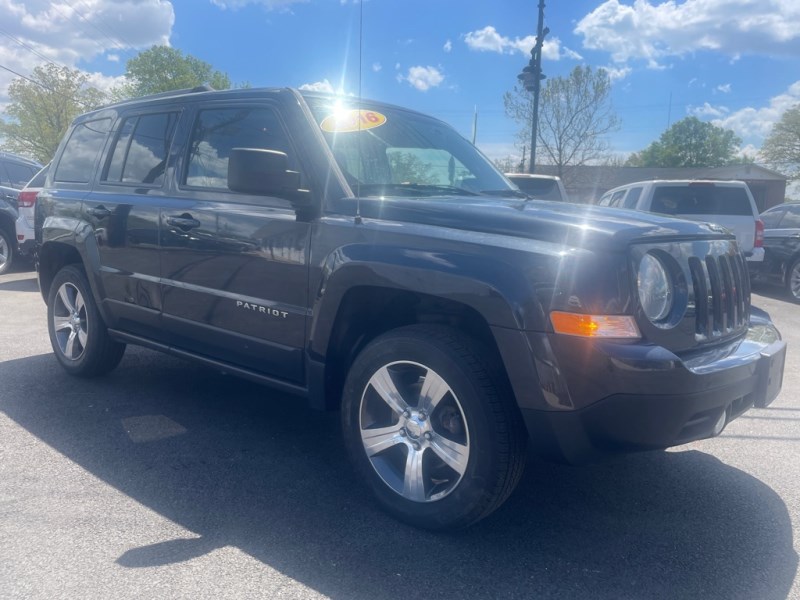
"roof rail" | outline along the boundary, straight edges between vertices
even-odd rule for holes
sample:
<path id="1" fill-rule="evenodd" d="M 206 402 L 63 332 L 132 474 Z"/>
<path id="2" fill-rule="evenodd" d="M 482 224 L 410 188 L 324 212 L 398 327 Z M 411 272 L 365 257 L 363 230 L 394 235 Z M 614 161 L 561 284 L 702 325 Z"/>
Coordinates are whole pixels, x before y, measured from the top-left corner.
<path id="1" fill-rule="evenodd" d="M 130 99 L 132 100 L 142 100 L 184 95 L 194 93 L 216 91 L 213 87 L 207 84 L 202 85 L 192 88 L 173 90 Z"/>

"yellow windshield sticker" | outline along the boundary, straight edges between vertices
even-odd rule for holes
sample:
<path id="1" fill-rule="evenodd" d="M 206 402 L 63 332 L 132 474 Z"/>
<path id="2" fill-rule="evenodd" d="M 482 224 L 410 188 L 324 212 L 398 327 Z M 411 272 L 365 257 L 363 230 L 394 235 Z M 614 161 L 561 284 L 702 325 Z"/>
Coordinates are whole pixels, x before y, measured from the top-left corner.
<path id="1" fill-rule="evenodd" d="M 370 129 L 378 127 L 386 123 L 387 119 L 385 115 L 374 111 L 361 109 L 362 110 L 354 109 L 335 113 L 328 116 L 321 122 L 320 126 L 323 131 L 330 133 L 344 133 Z"/>

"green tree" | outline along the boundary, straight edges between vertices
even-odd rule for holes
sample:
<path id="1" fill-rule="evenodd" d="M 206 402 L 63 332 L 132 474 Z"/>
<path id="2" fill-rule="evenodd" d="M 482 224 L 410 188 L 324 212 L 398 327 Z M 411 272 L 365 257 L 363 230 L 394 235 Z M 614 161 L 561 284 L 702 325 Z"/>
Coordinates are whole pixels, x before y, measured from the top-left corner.
<path id="1" fill-rule="evenodd" d="M 209 84 L 216 89 L 227 89 L 231 87 L 230 77 L 225 73 L 214 69 L 210 64 L 190 55 L 184 55 L 180 50 L 167 46 L 155 46 L 141 53 L 126 62 L 125 83 L 113 92 L 117 99 L 136 97 Z"/>
<path id="2" fill-rule="evenodd" d="M 733 131 L 725 129 L 691 116 L 675 123 L 661 135 L 659 139 L 643 150 L 630 156 L 626 163 L 627 166 L 650 167 L 716 167 L 739 162 L 735 154 L 742 142 Z"/>
<path id="3" fill-rule="evenodd" d="M 387 154 L 392 174 L 392 181 L 398 183 L 435 184 L 440 183 L 436 175 L 428 164 L 412 153 L 411 152 L 392 152 Z"/>
<path id="4" fill-rule="evenodd" d="M 16 79 L 9 85 L 8 96 L 10 101 L 0 122 L 0 138 L 4 138 L 3 149 L 31 157 L 44 164 L 51 160 L 61 139 L 73 119 L 80 114 L 97 107 L 105 101 L 105 95 L 89 85 L 88 75 L 78 70 L 49 63 L 35 68 L 29 77 L 37 83 L 21 78 Z"/>
<path id="5" fill-rule="evenodd" d="M 595 70 L 587 66 L 576 66 L 567 77 L 556 77 L 546 80 L 540 99 L 537 145 L 537 161 L 558 166 L 558 175 L 566 182 L 570 180 L 572 167 L 598 162 L 607 157 L 609 147 L 605 136 L 619 127 L 619 121 L 611 103 L 611 82 L 607 72 L 602 69 Z M 504 94 L 505 113 L 520 124 L 518 139 L 520 144 L 529 144 L 533 111 L 531 94 L 518 85 L 513 90 Z"/>
<path id="6" fill-rule="evenodd" d="M 766 162 L 777 170 L 785 173 L 793 179 L 800 179 L 800 103 L 784 112 L 781 118 L 773 127 L 761 149 L 761 155 Z"/>

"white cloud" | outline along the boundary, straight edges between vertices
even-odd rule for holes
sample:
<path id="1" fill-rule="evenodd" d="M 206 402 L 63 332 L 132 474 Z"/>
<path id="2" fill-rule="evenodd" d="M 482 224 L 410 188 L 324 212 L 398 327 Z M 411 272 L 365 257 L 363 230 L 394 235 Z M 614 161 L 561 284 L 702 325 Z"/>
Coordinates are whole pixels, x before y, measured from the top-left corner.
<path id="1" fill-rule="evenodd" d="M 796 81 L 783 93 L 771 98 L 768 105 L 760 108 L 748 107 L 732 112 L 724 117 L 713 120 L 713 124 L 733 130 L 748 143 L 761 143 L 769 133 L 772 127 L 781 117 L 786 110 L 800 103 L 800 81 Z"/>
<path id="2" fill-rule="evenodd" d="M 0 63 L 27 76 L 46 59 L 73 68 L 81 61 L 88 61 L 104 54 L 109 61 L 120 60 L 122 55 L 133 56 L 137 50 L 159 44 L 168 45 L 175 17 L 172 3 L 166 0 L 84 0 L 79 3 L 34 3 L 15 0 L 0 0 L 0 12 L 3 29 L 23 44 L 18 43 L 6 36 L 0 37 Z M 0 102 L 4 99 L 8 85 L 16 76 L 0 70 Z M 102 75 L 92 75 L 100 82 Z"/>
<path id="3" fill-rule="evenodd" d="M 438 68 L 431 66 L 414 66 L 409 68 L 406 76 L 398 75 L 398 81 L 406 81 L 412 86 L 418 90 L 423 92 L 440 85 L 444 80 L 444 76 Z"/>
<path id="4" fill-rule="evenodd" d="M 250 4 L 258 4 L 262 5 L 268 10 L 288 10 L 291 5 L 306 2 L 309 0 L 211 0 L 212 4 L 224 9 L 238 9 Z M 346 1 L 342 1 L 341 4 L 346 4 Z"/>
<path id="5" fill-rule="evenodd" d="M 654 5 L 650 0 L 635 0 L 632 5 L 622 3 L 618 0 L 607 0 L 579 21 L 574 31 L 583 37 L 583 47 L 608 52 L 615 63 L 625 63 L 631 60 L 644 60 L 651 67 L 658 65 L 664 57 L 681 56 L 701 50 L 713 51 L 737 58 L 741 54 L 800 56 L 800 3 L 796 0 L 686 0 L 680 3 L 673 0 L 664 1 Z"/>
<path id="6" fill-rule="evenodd" d="M 322 81 L 318 81 L 313 83 L 306 83 L 299 86 L 299 90 L 328 93 L 332 94 L 336 92 L 333 86 L 328 79 L 323 79 Z"/>
<path id="7" fill-rule="evenodd" d="M 529 54 L 536 42 L 536 36 L 517 37 L 513 39 L 499 34 L 493 26 L 489 25 L 479 30 L 466 33 L 463 37 L 466 44 L 471 50 L 486 52 L 494 52 L 502 54 L 512 54 L 516 53 Z M 579 54 L 565 47 L 562 48 L 559 38 L 551 37 L 544 40 L 542 50 L 542 58 L 549 60 L 559 60 L 563 58 L 568 58 L 578 60 L 582 58 Z"/>
<path id="8" fill-rule="evenodd" d="M 728 83 L 716 86 L 715 90 L 726 94 L 731 92 L 731 84 L 729 83 Z"/>
<path id="9" fill-rule="evenodd" d="M 447 39 L 443 47 L 444 52 L 448 53 L 451 52 L 452 48 L 452 43 L 450 39 Z"/>
<path id="10" fill-rule="evenodd" d="M 395 70 L 400 70 L 401 68 L 401 66 L 399 62 L 398 62 L 396 63 L 395 64 Z"/>
<path id="11" fill-rule="evenodd" d="M 379 62 L 374 62 L 371 67 L 373 71 L 374 72 L 378 72 L 382 70 L 382 64 Z"/>
<path id="12" fill-rule="evenodd" d="M 704 118 L 713 117 L 718 118 L 722 117 L 731 111 L 725 106 L 713 106 L 706 101 L 702 106 L 694 106 L 690 105 L 686 107 L 687 114 L 700 118 Z"/>
<path id="13" fill-rule="evenodd" d="M 618 81 L 623 79 L 631 73 L 632 69 L 629 67 L 621 67 L 605 66 L 600 68 L 606 71 L 610 78 L 612 82 Z"/>
<path id="14" fill-rule="evenodd" d="M 110 62 L 118 63 L 120 60 L 120 56 L 117 54 L 109 53 L 106 58 Z"/>

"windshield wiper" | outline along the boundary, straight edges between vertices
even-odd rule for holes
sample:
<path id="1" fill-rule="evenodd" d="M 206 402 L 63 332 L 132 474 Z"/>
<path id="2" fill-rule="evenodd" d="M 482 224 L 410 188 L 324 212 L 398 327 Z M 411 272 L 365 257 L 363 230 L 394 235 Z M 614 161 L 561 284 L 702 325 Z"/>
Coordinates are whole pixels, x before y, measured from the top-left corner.
<path id="1" fill-rule="evenodd" d="M 478 193 L 458 187 L 446 185 L 411 183 L 378 183 L 374 184 L 361 184 L 360 187 L 362 191 L 366 190 L 372 192 L 373 196 L 376 190 L 389 190 L 393 193 L 400 192 L 410 192 L 412 196 L 417 194 L 438 195 L 454 195 L 475 196 L 479 195 Z"/>
<path id="2" fill-rule="evenodd" d="M 508 189 L 500 189 L 498 190 L 481 190 L 481 194 L 486 195 L 491 195 L 503 197 L 512 197 L 524 199 L 530 199 L 528 195 L 523 192 L 518 190 Z"/>

